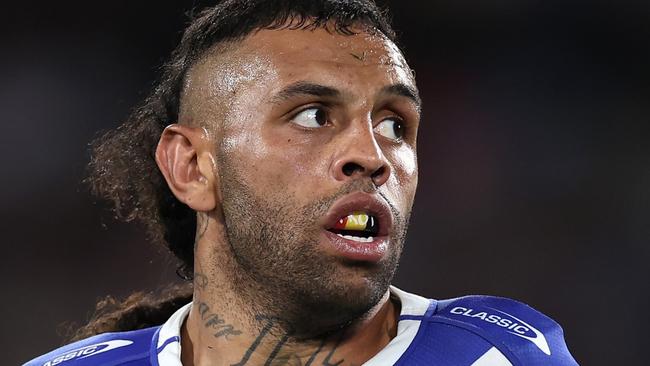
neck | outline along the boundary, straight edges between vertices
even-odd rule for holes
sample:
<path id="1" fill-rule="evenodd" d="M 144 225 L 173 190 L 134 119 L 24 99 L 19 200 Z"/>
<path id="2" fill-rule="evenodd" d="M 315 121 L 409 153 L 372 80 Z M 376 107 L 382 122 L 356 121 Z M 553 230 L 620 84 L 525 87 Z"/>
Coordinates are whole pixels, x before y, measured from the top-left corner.
<path id="1" fill-rule="evenodd" d="M 291 332 L 291 324 L 279 314 L 271 311 L 267 313 L 260 307 L 254 307 L 249 299 L 241 297 L 241 279 L 234 278 L 223 269 L 234 264 L 223 251 L 217 251 L 198 241 L 195 265 L 194 294 L 192 309 L 182 328 L 182 365 L 200 366 L 205 365 L 238 365 L 358 365 L 367 361 L 388 344 L 396 334 L 399 305 L 390 300 L 388 290 L 379 302 L 364 315 L 347 324 L 313 332 L 309 337 L 299 336 Z M 219 263 L 219 268 L 210 267 L 209 263 Z"/>

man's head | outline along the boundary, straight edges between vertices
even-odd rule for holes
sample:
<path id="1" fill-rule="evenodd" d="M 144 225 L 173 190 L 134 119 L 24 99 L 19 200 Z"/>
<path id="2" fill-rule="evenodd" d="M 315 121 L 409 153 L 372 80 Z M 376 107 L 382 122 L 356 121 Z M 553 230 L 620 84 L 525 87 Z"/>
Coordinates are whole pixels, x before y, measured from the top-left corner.
<path id="1" fill-rule="evenodd" d="M 220 229 L 210 231 L 207 240 L 220 258 L 230 257 L 235 267 L 212 263 L 215 269 L 230 270 L 231 280 L 240 282 L 242 294 L 253 298 L 249 290 L 255 287 L 259 299 L 280 298 L 286 301 L 266 302 L 275 314 L 283 309 L 294 324 L 310 325 L 298 309 L 319 313 L 329 324 L 340 324 L 363 314 L 384 295 L 398 263 L 418 179 L 415 146 L 420 104 L 412 74 L 392 39 L 392 32 L 373 5 L 360 2 L 232 1 L 208 11 L 190 25 L 159 89 L 148 99 L 148 105 L 161 98 L 168 103 L 136 112 L 135 119 L 153 118 L 159 131 L 168 124 L 176 124 L 160 132 L 156 157 L 164 179 L 153 177 L 155 204 L 146 203 L 146 187 L 112 195 L 119 208 L 124 199 L 135 200 L 135 210 L 155 209 L 158 222 L 166 223 L 163 236 L 177 255 L 191 268 L 192 244 L 187 243 L 188 234 L 203 234 L 191 217 L 207 218 Z M 103 164 L 101 153 L 118 134 L 105 139 L 93 159 L 94 168 Z M 345 219 L 364 221 L 368 230 L 357 231 L 354 226 L 339 226 Z M 137 132 L 156 132 L 152 125 L 132 128 L 122 127 Z M 163 90 L 165 81 L 175 80 L 172 90 Z M 248 19 L 257 15 L 270 17 L 257 23 Z M 182 74 L 169 74 L 181 62 Z M 126 212 L 133 217 L 144 216 L 138 210 Z M 153 136 L 148 136 L 144 144 L 152 144 Z M 100 192 L 107 182 L 96 184 Z M 156 145 L 147 147 L 152 154 Z"/>

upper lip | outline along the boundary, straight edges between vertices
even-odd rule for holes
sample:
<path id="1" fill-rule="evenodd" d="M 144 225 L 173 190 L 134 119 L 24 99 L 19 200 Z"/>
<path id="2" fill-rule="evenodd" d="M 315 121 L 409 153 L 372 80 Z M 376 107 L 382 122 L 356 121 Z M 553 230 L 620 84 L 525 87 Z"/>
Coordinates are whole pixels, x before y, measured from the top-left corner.
<path id="1" fill-rule="evenodd" d="M 375 195 L 368 194 L 363 192 L 356 192 L 344 196 L 335 201 L 323 218 L 323 225 L 325 229 L 329 230 L 334 227 L 338 220 L 354 212 L 364 212 L 375 217 L 379 223 L 379 230 L 376 236 L 385 236 L 389 234 L 393 224 L 393 216 L 388 204 L 383 198 L 379 198 Z"/>

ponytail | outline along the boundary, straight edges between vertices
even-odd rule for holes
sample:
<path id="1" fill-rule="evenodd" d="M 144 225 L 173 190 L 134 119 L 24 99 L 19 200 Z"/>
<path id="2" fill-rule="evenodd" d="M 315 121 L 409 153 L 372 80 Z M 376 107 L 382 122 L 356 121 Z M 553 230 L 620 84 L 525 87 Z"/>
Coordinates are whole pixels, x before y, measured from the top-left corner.
<path id="1" fill-rule="evenodd" d="M 109 295 L 98 302 L 94 313 L 87 324 L 73 332 L 69 337 L 69 341 L 80 340 L 100 333 L 136 330 L 161 325 L 177 310 L 184 305 L 192 301 L 192 285 L 174 285 L 157 292 L 136 292 L 127 297 L 123 302 Z"/>

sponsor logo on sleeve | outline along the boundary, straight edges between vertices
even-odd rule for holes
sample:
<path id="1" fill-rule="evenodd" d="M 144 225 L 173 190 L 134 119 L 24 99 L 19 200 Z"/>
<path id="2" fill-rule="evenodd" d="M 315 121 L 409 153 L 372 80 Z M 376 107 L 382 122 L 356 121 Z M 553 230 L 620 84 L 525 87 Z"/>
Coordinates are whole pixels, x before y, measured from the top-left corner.
<path id="1" fill-rule="evenodd" d="M 531 342 L 544 353 L 551 356 L 551 351 L 547 341 L 543 333 L 528 323 L 508 313 L 495 309 L 491 309 L 487 311 L 458 306 L 453 308 L 449 311 L 451 314 L 458 315 L 486 322 L 502 328 L 507 332 L 511 334 Z"/>
<path id="2" fill-rule="evenodd" d="M 131 345 L 134 341 L 126 340 L 113 340 L 99 343 L 72 350 L 45 363 L 43 366 L 55 366 L 68 361 L 82 359 L 100 354 L 119 348 Z"/>

